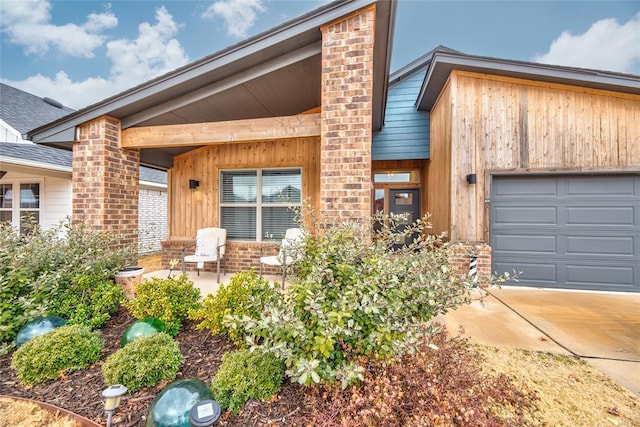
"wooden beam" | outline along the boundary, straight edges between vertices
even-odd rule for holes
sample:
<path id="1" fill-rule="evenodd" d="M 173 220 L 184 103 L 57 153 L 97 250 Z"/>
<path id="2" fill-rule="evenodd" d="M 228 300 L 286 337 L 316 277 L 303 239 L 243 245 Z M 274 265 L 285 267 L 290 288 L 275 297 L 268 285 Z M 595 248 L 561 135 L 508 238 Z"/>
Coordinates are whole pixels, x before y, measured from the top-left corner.
<path id="1" fill-rule="evenodd" d="M 122 131 L 121 148 L 128 149 L 157 148 L 209 145 L 215 145 L 227 143 L 238 143 L 271 140 L 320 136 L 320 113 L 276 117 L 230 121 L 186 124 L 127 128 Z"/>

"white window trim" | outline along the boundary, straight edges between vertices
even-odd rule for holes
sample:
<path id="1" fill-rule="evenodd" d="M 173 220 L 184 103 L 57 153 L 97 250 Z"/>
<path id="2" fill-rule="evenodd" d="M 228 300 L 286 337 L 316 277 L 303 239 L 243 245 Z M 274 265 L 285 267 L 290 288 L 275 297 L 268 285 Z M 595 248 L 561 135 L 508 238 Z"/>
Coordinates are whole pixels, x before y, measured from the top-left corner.
<path id="1" fill-rule="evenodd" d="M 24 211 L 38 211 L 38 223 L 42 224 L 43 220 L 44 204 L 44 179 L 17 178 L 19 179 L 6 180 L 2 180 L 1 184 L 8 184 L 12 185 L 13 198 L 12 202 L 13 202 L 11 210 L 12 214 L 12 219 L 11 224 L 14 229 L 20 230 L 20 223 L 21 213 Z M 20 208 L 21 196 L 20 188 L 21 184 L 39 184 L 39 208 Z M 9 208 L 0 208 L 3 211 L 9 211 Z"/>
<path id="2" fill-rule="evenodd" d="M 262 207 L 286 207 L 291 208 L 302 207 L 302 201 L 304 200 L 303 187 L 303 178 L 304 172 L 303 167 L 295 166 L 289 167 L 257 168 L 219 169 L 219 213 L 220 225 L 222 225 L 222 207 L 245 207 L 256 208 L 256 240 L 231 239 L 234 241 L 243 242 L 264 242 L 273 240 L 263 240 L 262 225 Z M 267 171 L 276 171 L 278 170 L 299 170 L 301 179 L 301 201 L 298 203 L 262 203 L 262 172 Z M 226 172 L 255 172 L 257 173 L 256 180 L 256 203 L 222 203 L 222 175 Z"/>

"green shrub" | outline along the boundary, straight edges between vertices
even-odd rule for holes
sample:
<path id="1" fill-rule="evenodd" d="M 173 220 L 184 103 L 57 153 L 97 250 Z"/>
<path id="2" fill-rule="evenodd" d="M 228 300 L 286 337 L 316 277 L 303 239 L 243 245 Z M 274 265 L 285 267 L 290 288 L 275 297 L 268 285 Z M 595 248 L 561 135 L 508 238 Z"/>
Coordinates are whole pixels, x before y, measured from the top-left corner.
<path id="1" fill-rule="evenodd" d="M 49 314 L 56 315 L 67 319 L 70 324 L 84 324 L 93 328 L 99 328 L 117 311 L 119 303 L 125 300 L 125 293 L 121 286 L 112 281 L 97 276 L 79 275 L 73 279 L 69 287 L 60 293 L 52 303 L 48 311 Z"/>
<path id="2" fill-rule="evenodd" d="M 44 230 L 36 225 L 28 235 L 24 236 L 7 224 L 0 224 L 0 343 L 12 341 L 22 325 L 38 316 L 49 312 L 52 306 L 58 304 L 67 304 L 66 312 L 85 311 L 85 306 L 95 304 L 92 287 L 78 286 L 78 282 L 90 277 L 92 282 L 108 281 L 118 271 L 133 259 L 134 251 L 132 247 L 121 248 L 118 236 L 94 231 L 82 224 L 73 224 L 68 220 L 48 230 Z M 95 310 L 83 323 L 95 325 L 110 310 L 99 313 Z M 75 301 L 77 308 L 69 302 L 60 301 L 67 299 Z"/>
<path id="3" fill-rule="evenodd" d="M 222 284 L 214 296 L 210 294 L 204 299 L 202 308 L 190 312 L 189 317 L 199 322 L 198 329 L 208 328 L 213 334 L 224 333 L 233 341 L 240 346 L 244 341 L 244 331 L 241 327 L 237 329 L 228 327 L 225 323 L 225 316 L 234 315 L 241 317 L 246 316 L 256 320 L 260 319 L 265 306 L 276 302 L 280 295 L 279 286 L 268 281 L 252 270 L 248 272 L 240 272 L 233 275 L 228 284 Z"/>
<path id="4" fill-rule="evenodd" d="M 435 316 L 470 300 L 469 291 L 477 285 L 470 277 L 457 277 L 449 266 L 449 249 L 440 237 L 424 235 L 428 225 L 425 218 L 398 232 L 399 217 L 373 218 L 372 223 L 348 222 L 333 225 L 315 234 L 307 229 L 303 259 L 296 265 L 297 277 L 290 277 L 291 284 L 281 299 L 266 306 L 260 320 L 231 314 L 227 318 L 228 325 L 244 331 L 252 348 L 272 352 L 284 361 L 289 375 L 302 384 L 339 380 L 345 386 L 363 378 L 363 369 L 358 363 L 358 357 L 382 358 L 414 351 L 424 332 L 423 324 Z M 399 248 L 394 244 L 399 241 L 408 241 L 406 246 Z M 319 225 L 327 222 L 309 221 Z"/>
<path id="5" fill-rule="evenodd" d="M 146 386 L 152 386 L 163 380 L 171 380 L 175 378 L 184 360 L 176 341 L 164 333 L 158 333 L 137 339 L 109 356 L 102 367 L 102 371 L 107 384 L 121 384 L 125 386 L 132 392 Z"/>
<path id="6" fill-rule="evenodd" d="M 125 305 L 136 319 L 157 318 L 165 324 L 167 333 L 174 336 L 179 332 L 183 319 L 187 317 L 189 312 L 201 308 L 200 291 L 193 284 L 185 274 L 177 278 L 161 278 L 155 277 L 143 280 L 136 288 L 136 298 L 126 301 Z"/>
<path id="7" fill-rule="evenodd" d="M 219 370 L 212 382 L 212 391 L 215 399 L 221 406 L 237 414 L 249 399 L 267 399 L 280 390 L 284 372 L 283 363 L 272 353 L 253 352 L 244 349 L 234 352 L 225 354 Z"/>
<path id="8" fill-rule="evenodd" d="M 58 378 L 60 375 L 81 369 L 95 362 L 99 359 L 103 344 L 97 332 L 92 332 L 89 327 L 82 325 L 65 325 L 47 333 L 33 338 L 20 347 L 13 355 L 12 365 L 16 370 L 21 383 L 25 385 L 42 383 L 48 380 Z"/>

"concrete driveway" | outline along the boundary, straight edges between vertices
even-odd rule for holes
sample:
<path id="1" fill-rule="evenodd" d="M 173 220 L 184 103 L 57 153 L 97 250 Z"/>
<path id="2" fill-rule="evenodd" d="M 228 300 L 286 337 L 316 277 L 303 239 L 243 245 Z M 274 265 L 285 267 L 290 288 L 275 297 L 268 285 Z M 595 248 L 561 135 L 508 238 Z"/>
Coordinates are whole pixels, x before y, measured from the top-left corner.
<path id="1" fill-rule="evenodd" d="M 447 326 L 450 332 L 455 333 L 461 325 L 464 329 L 464 333 L 472 342 L 578 356 L 635 394 L 640 397 L 640 294 L 567 291 L 517 287 L 504 287 L 500 289 L 490 289 L 483 304 L 475 302 L 468 306 L 462 307 L 436 319 Z"/>

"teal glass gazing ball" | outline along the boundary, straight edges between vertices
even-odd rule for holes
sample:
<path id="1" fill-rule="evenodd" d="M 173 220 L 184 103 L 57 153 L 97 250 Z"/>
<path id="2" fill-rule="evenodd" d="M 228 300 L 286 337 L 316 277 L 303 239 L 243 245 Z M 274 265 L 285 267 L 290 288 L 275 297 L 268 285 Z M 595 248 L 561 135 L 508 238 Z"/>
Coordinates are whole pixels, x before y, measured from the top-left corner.
<path id="1" fill-rule="evenodd" d="M 139 338 L 151 335 L 156 333 L 165 331 L 165 325 L 160 320 L 153 318 L 147 318 L 135 322 L 126 329 L 121 339 L 121 347 L 123 347 L 127 344 Z"/>
<path id="2" fill-rule="evenodd" d="M 19 347 L 34 337 L 44 334 L 67 323 L 65 319 L 57 316 L 48 316 L 44 317 L 39 317 L 27 323 L 20 328 L 16 337 L 16 346 Z"/>
<path id="3" fill-rule="evenodd" d="M 147 418 L 147 427 L 190 427 L 189 418 L 190 412 L 194 405 L 199 402 L 205 400 L 213 400 L 213 396 L 211 391 L 204 382 L 196 379 L 182 379 L 169 384 L 154 400 L 151 406 L 149 414 Z"/>

